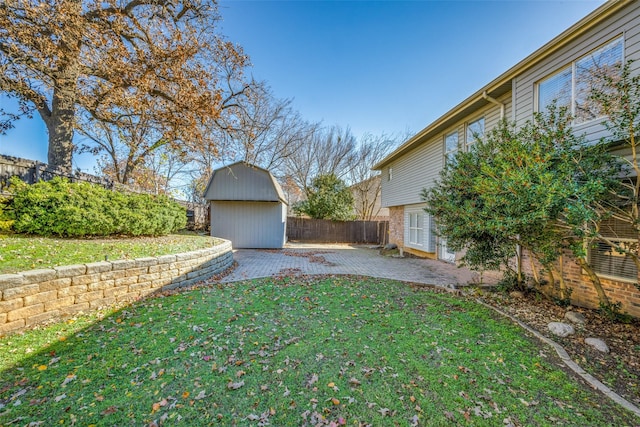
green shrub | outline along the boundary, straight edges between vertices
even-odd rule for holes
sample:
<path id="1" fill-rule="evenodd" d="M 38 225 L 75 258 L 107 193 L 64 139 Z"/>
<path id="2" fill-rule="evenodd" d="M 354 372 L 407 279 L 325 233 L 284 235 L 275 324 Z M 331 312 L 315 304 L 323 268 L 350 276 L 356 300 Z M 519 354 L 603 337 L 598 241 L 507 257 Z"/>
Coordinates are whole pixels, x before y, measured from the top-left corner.
<path id="1" fill-rule="evenodd" d="M 11 230 L 14 221 L 12 220 L 8 211 L 7 210 L 9 202 L 6 198 L 0 196 L 0 232 L 5 232 Z"/>
<path id="2" fill-rule="evenodd" d="M 14 222 L 13 227 L 16 232 L 43 235 L 54 235 L 70 237 L 120 235 L 164 235 L 182 228 L 186 225 L 185 209 L 174 201 L 164 196 L 155 196 L 143 194 L 126 194 L 111 191 L 90 183 L 70 183 L 67 179 L 56 178 L 50 181 L 28 185 L 18 179 L 13 179 L 11 188 L 13 193 L 12 210 Z"/>

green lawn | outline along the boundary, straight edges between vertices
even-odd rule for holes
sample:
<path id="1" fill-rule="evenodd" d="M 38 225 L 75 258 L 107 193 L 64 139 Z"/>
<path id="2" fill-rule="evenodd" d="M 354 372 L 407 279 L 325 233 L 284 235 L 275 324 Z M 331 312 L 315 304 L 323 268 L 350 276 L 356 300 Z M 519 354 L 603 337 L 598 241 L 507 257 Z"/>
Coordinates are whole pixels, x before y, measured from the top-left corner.
<path id="1" fill-rule="evenodd" d="M 129 259 L 170 254 L 196 250 L 212 246 L 216 242 L 215 238 L 190 234 L 180 234 L 158 237 L 83 239 L 67 239 L 32 236 L 0 234 L 0 274 L 11 273 L 33 269 L 50 268 L 63 265 L 80 264 L 107 260 Z"/>
<path id="2" fill-rule="evenodd" d="M 148 425 L 273 425 L 421 426 L 458 425 L 491 426 L 571 425 L 575 426 L 638 425 L 640 420 L 560 370 L 553 351 L 525 335 L 522 330 L 470 300 L 413 288 L 399 282 L 375 279 L 337 277 L 306 279 L 267 279 L 199 289 L 145 300 L 123 310 L 64 323 L 0 339 L 0 425 L 31 425 Z"/>

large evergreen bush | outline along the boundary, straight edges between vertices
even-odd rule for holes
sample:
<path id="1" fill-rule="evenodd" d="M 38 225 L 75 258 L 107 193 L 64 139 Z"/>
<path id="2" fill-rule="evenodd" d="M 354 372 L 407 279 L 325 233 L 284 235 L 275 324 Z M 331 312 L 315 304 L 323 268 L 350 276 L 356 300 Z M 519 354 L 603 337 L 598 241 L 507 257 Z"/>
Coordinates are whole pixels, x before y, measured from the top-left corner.
<path id="1" fill-rule="evenodd" d="M 43 235 L 54 235 L 70 237 L 120 235 L 165 235 L 182 228 L 186 225 L 185 209 L 177 203 L 165 196 L 155 196 L 143 194 L 128 194 L 111 191 L 90 183 L 70 183 L 67 179 L 56 178 L 50 181 L 29 185 L 17 179 L 12 180 L 13 199 L 11 203 L 11 213 L 14 220 L 13 228 L 16 232 Z"/>
<path id="2" fill-rule="evenodd" d="M 10 215 L 8 211 L 8 207 L 9 201 L 5 198 L 0 196 L 0 232 L 5 231 L 9 231 L 13 223 L 13 220 L 11 220 Z"/>

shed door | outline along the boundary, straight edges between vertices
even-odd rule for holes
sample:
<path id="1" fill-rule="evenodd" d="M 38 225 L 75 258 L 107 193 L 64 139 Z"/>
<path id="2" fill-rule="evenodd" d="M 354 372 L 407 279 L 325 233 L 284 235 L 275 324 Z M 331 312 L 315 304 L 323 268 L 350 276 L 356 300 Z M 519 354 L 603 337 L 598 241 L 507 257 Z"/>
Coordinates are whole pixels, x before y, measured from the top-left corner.
<path id="1" fill-rule="evenodd" d="M 211 235 L 231 240 L 233 248 L 283 248 L 285 239 L 286 218 L 283 214 L 282 204 L 271 202 L 211 202 Z"/>

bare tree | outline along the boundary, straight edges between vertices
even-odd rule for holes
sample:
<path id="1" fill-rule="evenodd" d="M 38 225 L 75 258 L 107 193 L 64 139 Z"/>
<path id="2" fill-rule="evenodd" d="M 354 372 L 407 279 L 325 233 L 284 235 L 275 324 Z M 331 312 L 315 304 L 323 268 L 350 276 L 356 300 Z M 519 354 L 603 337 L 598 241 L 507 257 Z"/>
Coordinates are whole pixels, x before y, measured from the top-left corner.
<path id="1" fill-rule="evenodd" d="M 353 168 L 357 150 L 356 140 L 349 128 L 344 129 L 335 126 L 327 128 L 317 128 L 311 136 L 304 140 L 300 149 L 286 159 L 287 173 L 296 184 L 306 194 L 313 179 L 318 176 L 334 174 L 338 179 L 346 180 Z"/>
<path id="2" fill-rule="evenodd" d="M 223 147 L 222 159 L 225 163 L 239 161 L 243 161 L 254 164 L 269 170 L 276 175 L 284 175 L 283 165 L 286 159 L 298 151 L 313 132 L 315 126 L 303 120 L 297 111 L 291 108 L 291 100 L 277 99 L 264 83 L 255 83 L 237 105 L 232 115 L 225 115 L 226 121 L 222 120 L 217 123 L 222 131 Z"/>
<path id="3" fill-rule="evenodd" d="M 380 202 L 381 188 L 381 177 L 379 173 L 370 168 L 380 161 L 398 145 L 399 138 L 384 134 L 376 136 L 371 134 L 367 134 L 362 137 L 355 156 L 354 161 L 349 174 L 349 181 L 352 183 L 351 188 L 355 201 L 354 206 L 358 219 L 370 221 L 378 215 L 381 208 Z"/>
<path id="4" fill-rule="evenodd" d="M 49 130 L 49 165 L 69 171 L 71 167 L 74 134 L 79 114 L 100 122 L 118 127 L 132 117 L 134 121 L 144 115 L 153 114 L 154 130 L 151 146 L 158 144 L 179 147 L 184 144 L 194 144 L 206 136 L 207 122 L 218 118 L 224 108 L 231 108 L 233 96 L 220 84 L 229 73 L 237 76 L 249 62 L 240 48 L 226 41 L 214 32 L 219 18 L 215 1 L 167 0 L 54 0 L 36 1 L 6 0 L 0 3 L 0 90 L 19 101 L 21 111 L 12 116 L 5 114 L 0 121 L 6 129 L 17 115 L 38 112 Z"/>

